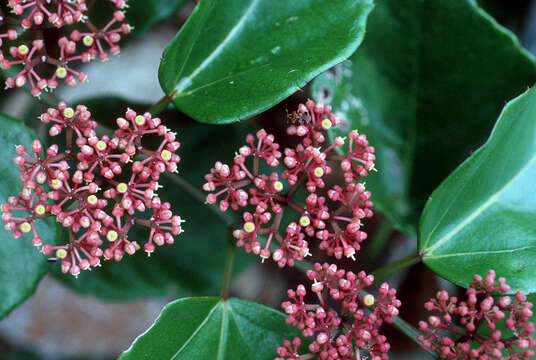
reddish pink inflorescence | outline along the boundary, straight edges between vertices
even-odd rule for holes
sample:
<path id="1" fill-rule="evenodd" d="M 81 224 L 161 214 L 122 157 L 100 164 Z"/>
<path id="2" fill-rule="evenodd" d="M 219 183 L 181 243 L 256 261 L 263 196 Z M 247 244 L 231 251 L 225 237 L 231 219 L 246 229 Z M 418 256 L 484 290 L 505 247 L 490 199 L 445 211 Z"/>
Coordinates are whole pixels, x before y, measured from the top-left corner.
<path id="1" fill-rule="evenodd" d="M 175 134 L 165 127 L 158 118 L 152 118 L 149 113 L 139 114 L 131 110 L 117 120 L 118 129 L 112 137 L 106 136 L 98 137 L 95 132 L 97 124 L 85 106 L 79 105 L 74 110 L 61 101 L 57 109 L 51 108 L 40 117 L 43 123 L 50 124 L 49 134 L 53 137 L 63 133 L 66 138 L 66 149 L 62 152 L 56 144 L 44 149 L 39 140 L 34 140 L 30 150 L 21 145 L 16 147 L 17 156 L 14 161 L 19 167 L 23 188 L 17 196 L 12 196 L 1 207 L 5 229 L 13 231 L 15 240 L 27 233 L 32 234 L 32 243 L 49 256 L 54 250 L 56 259 L 61 259 L 62 271 L 76 276 L 83 270 L 99 265 L 101 258 L 120 261 L 125 253 L 133 255 L 143 245 L 128 238 L 129 231 L 136 225 L 149 228 L 149 238 L 142 248 L 150 255 L 155 249 L 155 245 L 172 244 L 175 236 L 182 232 L 182 219 L 172 213 L 170 203 L 162 201 L 155 193 L 161 186 L 157 183 L 162 173 L 176 171 L 180 158 L 176 153 L 180 146 Z M 36 224 L 39 220 L 53 215 L 70 234 L 67 244 L 54 245 L 46 243 L 38 233 Z M 159 138 L 158 145 L 154 151 L 145 148 L 143 138 L 148 135 Z"/>
<path id="2" fill-rule="evenodd" d="M 300 138 L 297 146 L 280 151 L 280 146 L 272 135 L 263 130 L 247 136 L 245 144 L 238 151 L 231 166 L 218 161 L 205 177 L 207 182 L 203 188 L 209 193 L 206 199 L 209 204 L 218 204 L 221 211 L 226 211 L 230 208 L 235 211 L 242 211 L 243 226 L 233 232 L 239 246 L 244 247 L 246 251 L 260 255 L 263 260 L 270 257 L 281 267 L 294 265 L 295 260 L 301 260 L 310 254 L 310 241 L 317 241 L 319 248 L 338 259 L 345 257 L 354 258 L 367 234 L 361 229 L 361 220 L 372 216 L 372 203 L 363 183 L 357 183 L 374 168 L 374 148 L 369 145 L 366 137 L 353 130 L 348 133 L 348 138 L 336 137 L 331 144 L 326 137 L 326 131 L 342 122 L 332 111 L 331 106 L 309 101 L 289 116 L 291 123 L 287 130 L 288 134 Z M 339 167 L 344 175 L 342 183 L 331 187 L 326 186 L 325 177 L 331 173 L 333 165 Z M 297 212 L 296 221 L 283 223 L 283 216 L 287 210 Z M 306 190 L 301 202 L 297 195 L 302 184 Z M 285 167 L 280 176 L 275 169 L 282 162 Z M 336 149 L 343 149 L 347 149 L 344 155 L 335 154 Z M 263 168 L 274 168 L 274 171 L 264 173 Z"/>
<path id="3" fill-rule="evenodd" d="M 7 20 L 6 16 L 0 11 L 0 67 L 5 70 L 17 67 L 18 73 L 6 79 L 6 88 L 22 87 L 29 83 L 32 95 L 39 96 L 43 90 L 54 90 L 58 85 L 58 80 L 64 80 L 66 84 L 75 87 L 77 83 L 87 81 L 86 73 L 76 71 L 72 65 L 77 62 L 88 63 L 97 58 L 102 61 L 108 61 L 109 54 L 116 55 L 120 52 L 119 42 L 122 34 L 129 34 L 133 28 L 124 22 L 125 16 L 126 0 L 109 0 L 116 8 L 112 17 L 104 27 L 99 30 L 88 18 L 88 7 L 85 0 L 74 1 L 70 0 L 9 0 L 8 5 L 12 11 L 14 19 L 22 31 L 29 29 L 39 32 L 49 26 L 67 31 L 68 26 L 73 29 L 70 34 L 60 37 L 57 43 L 59 50 L 56 55 L 54 49 L 47 49 L 44 40 L 38 39 L 20 44 L 12 44 L 21 35 Z M 12 43 L 7 53 L 3 51 L 3 42 Z M 44 75 L 52 71 L 52 76 Z"/>
<path id="4" fill-rule="evenodd" d="M 322 264 L 316 263 L 313 270 L 307 271 L 307 277 L 313 282 L 310 289 L 317 299 L 314 304 L 306 304 L 305 299 L 307 292 L 305 286 L 299 285 L 296 290 L 288 290 L 289 301 L 282 302 L 282 307 L 287 315 L 287 322 L 299 328 L 304 336 L 314 338 L 309 347 L 309 351 L 320 359 L 331 360 L 351 360 L 356 359 L 356 351 L 362 350 L 368 353 L 373 360 L 379 360 L 388 359 L 387 353 L 390 347 L 385 337 L 379 333 L 379 328 L 384 321 L 390 323 L 394 316 L 398 315 L 398 308 L 402 305 L 396 297 L 396 289 L 390 289 L 387 283 L 380 284 L 378 298 L 364 292 L 365 288 L 371 286 L 374 279 L 372 275 L 368 275 L 362 271 L 357 274 L 337 268 L 334 264 Z M 295 339 L 291 344 L 287 341 L 284 346 L 277 349 L 279 356 L 277 360 L 298 359 L 299 339 Z"/>
<path id="5" fill-rule="evenodd" d="M 421 320 L 419 327 L 422 334 L 418 338 L 423 348 L 438 352 L 441 359 L 480 359 L 523 360 L 533 358 L 534 352 L 530 347 L 536 346 L 536 342 L 532 335 L 534 331 L 534 324 L 528 320 L 533 316 L 532 308 L 533 304 L 529 302 L 522 291 L 518 291 L 514 296 L 502 295 L 511 290 L 503 277 L 496 280 L 496 273 L 491 269 L 484 279 L 478 275 L 474 275 L 474 280 L 467 291 L 467 301 L 458 301 L 457 297 L 452 297 L 444 290 L 438 292 L 436 297 L 425 304 L 426 310 L 441 313 L 429 317 L 427 322 Z"/>

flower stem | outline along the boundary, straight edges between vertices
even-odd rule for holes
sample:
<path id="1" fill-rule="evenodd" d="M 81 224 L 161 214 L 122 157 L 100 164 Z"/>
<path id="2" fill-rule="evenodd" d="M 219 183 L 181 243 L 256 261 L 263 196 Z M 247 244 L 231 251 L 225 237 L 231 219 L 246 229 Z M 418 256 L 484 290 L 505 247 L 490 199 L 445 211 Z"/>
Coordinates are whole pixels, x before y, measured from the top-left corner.
<path id="1" fill-rule="evenodd" d="M 303 260 L 301 261 L 295 261 L 294 265 L 294 269 L 295 268 L 305 273 L 306 271 L 314 269 L 313 264 L 310 263 L 310 262 Z"/>
<path id="2" fill-rule="evenodd" d="M 377 269 L 371 273 L 374 277 L 376 281 L 383 279 L 395 273 L 400 270 L 413 265 L 423 260 L 421 254 L 415 253 L 401 259 L 385 266 Z"/>
<path id="3" fill-rule="evenodd" d="M 205 194 L 183 178 L 175 174 L 164 174 L 163 176 L 188 193 L 192 197 L 200 203 L 204 205 L 222 220 L 223 223 L 229 228 L 235 224 L 235 220 L 234 216 L 228 214 L 220 211 L 218 207 L 210 205 L 205 202 Z"/>
<path id="4" fill-rule="evenodd" d="M 224 299 L 228 299 L 232 280 L 232 275 L 233 271 L 234 261 L 236 251 L 236 247 L 234 239 L 232 235 L 228 235 L 228 239 L 225 258 L 223 277 L 221 292 L 221 297 Z"/>
<path id="5" fill-rule="evenodd" d="M 390 324 L 409 338 L 416 344 L 421 348 L 421 343 L 417 339 L 418 335 L 420 334 L 418 330 L 414 327 L 398 316 L 393 317 L 393 322 Z M 424 349 L 425 352 L 433 358 L 437 358 L 437 354 L 433 351 L 429 349 Z"/>

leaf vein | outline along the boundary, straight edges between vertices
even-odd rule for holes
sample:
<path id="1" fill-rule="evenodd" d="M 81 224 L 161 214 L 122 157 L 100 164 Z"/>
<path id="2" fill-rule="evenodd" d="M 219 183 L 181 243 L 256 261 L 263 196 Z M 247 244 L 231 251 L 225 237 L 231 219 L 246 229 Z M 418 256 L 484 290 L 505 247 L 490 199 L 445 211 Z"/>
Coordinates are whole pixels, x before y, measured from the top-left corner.
<path id="1" fill-rule="evenodd" d="M 478 207 L 474 211 L 455 227 L 441 238 L 432 246 L 429 248 L 428 253 L 424 256 L 428 257 L 438 248 L 447 241 L 453 237 L 469 224 L 483 212 L 499 199 L 499 198 L 516 180 L 522 176 L 525 171 L 531 167 L 536 161 L 536 153 L 526 165 L 521 168 L 519 172 L 508 181 L 505 185 L 492 195 L 483 203 Z"/>
<path id="2" fill-rule="evenodd" d="M 187 346 L 195 337 L 200 330 L 201 332 L 201 330 L 208 321 L 213 313 L 214 313 L 221 303 L 222 301 L 217 302 L 214 306 L 204 319 L 195 330 L 191 335 L 185 342 L 169 360 L 173 360 L 177 358 L 177 357 Z"/>

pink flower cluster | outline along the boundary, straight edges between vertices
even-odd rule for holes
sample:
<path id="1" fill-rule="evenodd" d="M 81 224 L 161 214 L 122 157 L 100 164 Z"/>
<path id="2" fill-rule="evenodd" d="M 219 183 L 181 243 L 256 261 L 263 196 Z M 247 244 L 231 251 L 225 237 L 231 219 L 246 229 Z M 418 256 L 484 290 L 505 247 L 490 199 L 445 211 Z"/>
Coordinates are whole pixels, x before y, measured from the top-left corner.
<path id="1" fill-rule="evenodd" d="M 455 297 L 450 297 L 446 291 L 439 291 L 435 298 L 424 304 L 427 311 L 439 311 L 443 315 L 433 315 L 429 317 L 427 322 L 421 320 L 419 327 L 422 334 L 418 338 L 423 348 L 437 351 L 441 359 L 485 359 L 523 360 L 533 358 L 534 352 L 530 347 L 536 346 L 536 342 L 533 338 L 534 324 L 528 320 L 533 315 L 532 308 L 533 304 L 529 302 L 523 292 L 519 291 L 513 296 L 498 296 L 492 293 L 506 293 L 511 290 L 503 278 L 496 279 L 496 273 L 491 269 L 484 279 L 478 275 L 474 275 L 474 280 L 467 291 L 467 301 L 460 301 Z M 481 329 L 488 329 L 491 335 L 486 335 Z M 455 335 L 454 339 L 449 337 L 449 333 Z M 504 330 L 499 330 L 502 325 Z"/>
<path id="2" fill-rule="evenodd" d="M 132 29 L 128 24 L 124 23 L 125 15 L 123 10 L 126 6 L 126 0 L 109 0 L 117 9 L 108 23 L 101 29 L 97 28 L 87 17 L 88 7 L 85 0 L 74 1 L 70 0 L 9 0 L 8 5 L 11 9 L 22 30 L 32 29 L 39 32 L 48 25 L 56 28 L 75 27 L 68 36 L 61 36 L 57 42 L 59 49 L 58 54 L 46 48 L 45 42 L 41 38 L 33 40 L 30 44 L 11 45 L 7 54 L 1 51 L 2 40 L 15 41 L 18 37 L 17 30 L 13 28 L 1 29 L 7 27 L 8 21 L 0 11 L 0 65 L 2 69 L 7 70 L 18 65 L 18 74 L 6 79 L 6 88 L 23 87 L 29 82 L 32 96 L 39 96 L 43 90 L 54 90 L 58 85 L 58 80 L 64 80 L 68 85 L 75 87 L 77 83 L 85 81 L 87 77 L 85 73 L 76 71 L 71 65 L 76 62 L 89 63 L 97 58 L 102 61 L 108 61 L 109 54 L 116 55 L 120 52 L 119 42 L 122 34 L 129 34 Z M 52 76 L 44 75 L 53 72 Z"/>
<path id="3" fill-rule="evenodd" d="M 378 298 L 364 292 L 364 288 L 370 286 L 374 279 L 372 275 L 367 275 L 362 271 L 357 274 L 340 269 L 334 264 L 323 264 L 315 263 L 314 269 L 307 272 L 308 278 L 313 282 L 310 289 L 317 299 L 318 304 L 306 304 L 305 299 L 307 292 L 305 286 L 299 285 L 296 291 L 288 290 L 289 301 L 282 302 L 282 307 L 287 315 L 287 322 L 299 328 L 304 336 L 314 338 L 309 347 L 309 351 L 320 359 L 325 360 L 355 360 L 358 349 L 368 352 L 373 360 L 389 359 L 387 353 L 390 347 L 386 341 L 386 337 L 380 334 L 378 330 L 384 321 L 391 323 L 394 316 L 398 315 L 401 303 L 396 297 L 396 289 L 390 289 L 388 284 L 384 283 L 380 286 Z M 292 344 L 288 341 L 281 347 L 277 349 L 279 356 L 276 360 L 298 359 L 297 351 L 300 343 L 300 339 L 294 339 Z"/>
<path id="4" fill-rule="evenodd" d="M 176 153 L 180 146 L 173 133 L 162 124 L 159 118 L 152 118 L 149 113 L 139 114 L 129 109 L 124 116 L 117 119 L 118 128 L 112 137 L 106 136 L 98 137 L 95 132 L 97 124 L 85 106 L 79 105 L 74 109 L 61 102 L 57 109 L 51 108 L 41 116 L 41 122 L 52 125 L 49 130 L 51 137 L 63 133 L 66 138 L 66 149 L 62 152 L 56 144 L 44 149 L 39 140 L 34 140 L 30 150 L 21 145 L 17 146 L 14 161 L 19 167 L 23 187 L 17 196 L 12 196 L 1 207 L 5 229 L 12 231 L 16 240 L 26 233 L 32 234 L 32 243 L 49 256 L 54 250 L 56 258 L 61 260 L 62 271 L 77 276 L 81 271 L 100 264 L 101 257 L 120 261 L 125 253 L 132 255 L 143 246 L 135 240 L 129 239 L 128 234 L 134 225 L 148 227 L 150 231 L 148 239 L 142 248 L 150 255 L 155 249 L 155 245 L 172 244 L 175 236 L 182 232 L 181 224 L 184 220 L 170 211 L 170 203 L 162 201 L 157 195 L 159 177 L 166 172 L 176 172 L 180 158 Z M 43 238 L 39 236 L 36 225 L 39 220 L 53 215 L 69 233 L 68 243 L 59 245 L 45 244 Z M 159 144 L 155 151 L 145 148 L 143 138 L 148 135 L 158 138 Z"/>
<path id="5" fill-rule="evenodd" d="M 205 178 L 207 182 L 202 188 L 209 193 L 206 199 L 209 204 L 218 204 L 221 211 L 242 209 L 243 226 L 233 232 L 239 246 L 244 247 L 246 251 L 260 255 L 263 260 L 270 257 L 282 268 L 286 265 L 293 266 L 295 260 L 301 260 L 310 254 L 308 243 L 316 238 L 319 248 L 338 259 L 344 256 L 354 258 L 367 234 L 361 230 L 361 220 L 372 216 L 372 203 L 369 199 L 370 194 L 362 183 L 356 183 L 374 167 L 374 148 L 369 145 L 366 137 L 353 130 L 348 133 L 348 140 L 337 136 L 331 144 L 327 139 L 325 131 L 340 124 L 340 120 L 332 111 L 331 106 L 309 101 L 305 104 L 300 104 L 298 110 L 291 115 L 292 124 L 287 129 L 288 134 L 298 137 L 300 141 L 296 147 L 281 150 L 273 135 L 263 130 L 247 136 L 245 144 L 238 151 L 231 166 L 218 161 Z M 338 166 L 344 175 L 344 183 L 327 188 L 325 177 L 331 173 L 334 165 Z M 286 210 L 295 211 L 297 220 L 282 225 L 283 218 Z M 279 167 L 281 158 L 285 168 L 280 177 L 277 171 L 263 173 L 262 169 Z M 298 190 L 304 184 L 307 194 L 299 201 Z M 345 155 L 336 155 L 335 149 L 342 150 L 346 143 L 348 147 Z"/>

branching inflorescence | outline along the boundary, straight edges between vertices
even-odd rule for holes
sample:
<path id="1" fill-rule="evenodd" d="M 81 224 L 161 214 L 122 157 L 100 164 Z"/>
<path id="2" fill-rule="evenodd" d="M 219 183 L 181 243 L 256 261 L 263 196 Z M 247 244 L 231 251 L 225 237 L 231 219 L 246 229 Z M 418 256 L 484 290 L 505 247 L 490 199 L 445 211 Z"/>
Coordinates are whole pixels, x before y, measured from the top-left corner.
<path id="1" fill-rule="evenodd" d="M 299 285 L 296 291 L 288 290 L 289 301 L 283 302 L 282 307 L 287 315 L 287 322 L 299 328 L 304 336 L 315 338 L 309 346 L 310 353 L 317 355 L 319 359 L 340 360 L 352 360 L 359 359 L 361 350 L 368 352 L 371 359 L 376 360 L 388 359 L 387 352 L 391 348 L 385 337 L 379 333 L 379 328 L 383 322 L 392 322 L 393 316 L 397 316 L 401 303 L 396 297 L 396 289 L 390 289 L 388 284 L 384 283 L 380 286 L 378 299 L 362 290 L 372 285 L 374 278 L 362 271 L 357 274 L 340 269 L 335 265 L 325 263 L 321 265 L 316 263 L 313 270 L 307 271 L 307 277 L 313 282 L 310 289 L 317 299 L 317 304 L 306 304 L 304 300 L 307 292 L 305 286 Z M 297 352 L 301 340 L 297 337 L 292 343 L 285 341 L 284 346 L 277 349 L 279 356 L 276 360 L 299 360 L 307 358 L 307 354 L 301 355 Z"/>
<path id="2" fill-rule="evenodd" d="M 39 118 L 43 123 L 50 124 L 49 134 L 54 137 L 62 133 L 66 136 L 66 149 L 62 152 L 56 144 L 44 149 L 39 140 L 34 140 L 30 150 L 21 145 L 16 147 L 17 156 L 13 160 L 19 167 L 23 188 L 17 196 L 12 196 L 1 207 L 6 229 L 12 231 L 16 240 L 26 233 L 32 234 L 32 243 L 49 256 L 54 250 L 56 258 L 62 260 L 61 267 L 63 272 L 77 276 L 81 271 L 100 264 L 101 257 L 120 261 L 125 253 L 133 255 L 142 245 L 127 236 L 134 225 L 150 228 L 149 237 L 143 248 L 149 255 L 155 250 L 155 245 L 172 244 L 175 236 L 182 232 L 181 224 L 183 220 L 171 212 L 169 203 L 161 201 L 156 192 L 161 186 L 157 183 L 161 174 L 167 172 L 176 172 L 180 158 L 176 153 L 180 145 L 174 133 L 161 124 L 160 118 L 152 118 L 149 113 L 139 114 L 131 110 L 117 120 L 118 129 L 112 137 L 107 136 L 97 137 L 95 131 L 97 124 L 85 106 L 79 105 L 74 109 L 61 102 L 57 109 L 51 108 Z M 69 241 L 65 244 L 55 245 L 46 243 L 38 234 L 36 224 L 39 220 L 50 216 L 54 216 L 69 233 Z M 145 146 L 147 136 L 157 137 L 159 146 L 154 150 L 149 150 Z"/>
<path id="3" fill-rule="evenodd" d="M 14 25 L 0 9 L 0 65 L 2 69 L 7 70 L 17 66 L 17 74 L 6 79 L 6 88 L 21 87 L 30 84 L 32 96 L 39 96 L 43 90 L 54 90 L 58 85 L 58 80 L 63 80 L 69 85 L 74 87 L 79 83 L 87 80 L 86 74 L 75 70 L 72 65 L 77 62 L 87 63 L 91 62 L 97 58 L 102 61 L 108 61 L 109 54 L 116 55 L 120 52 L 119 42 L 122 34 L 129 34 L 132 29 L 128 24 L 124 23 L 125 15 L 123 9 L 127 7 L 126 0 L 109 0 L 117 9 L 104 27 L 98 28 L 88 18 L 88 7 L 85 0 L 9 0 L 7 5 L 11 10 Z M 58 49 L 46 44 L 43 38 L 43 31 L 49 26 L 67 31 L 70 27 L 70 33 L 60 37 L 57 42 Z M 32 29 L 32 37 L 17 45 L 12 42 L 18 39 L 21 33 Z M 3 51 L 3 43 L 11 43 L 8 52 Z"/>
<path id="4" fill-rule="evenodd" d="M 295 260 L 303 260 L 309 253 L 309 243 L 316 238 L 318 247 L 338 259 L 345 257 L 354 258 L 367 234 L 361 230 L 361 220 L 372 216 L 372 203 L 363 183 L 356 183 L 374 167 L 374 148 L 369 145 L 365 135 L 361 135 L 355 130 L 348 132 L 348 140 L 337 136 L 331 144 L 324 133 L 331 127 L 339 125 L 340 120 L 331 110 L 331 106 L 309 101 L 305 105 L 301 104 L 291 117 L 292 124 L 287 129 L 287 134 L 299 137 L 300 142 L 295 148 L 287 148 L 281 153 L 279 144 L 275 140 L 274 136 L 262 130 L 247 136 L 245 145 L 238 150 L 232 165 L 217 162 L 206 177 L 207 182 L 203 187 L 208 193 L 207 200 L 208 204 L 218 204 L 221 211 L 245 209 L 242 214 L 243 226 L 233 232 L 237 245 L 266 259 L 272 257 L 280 267 L 293 266 Z M 344 175 L 344 183 L 327 188 L 324 178 L 331 173 L 333 164 L 338 164 Z M 285 212 L 291 208 L 297 213 L 296 221 L 282 223 Z M 277 171 L 263 173 L 262 168 L 278 168 L 281 158 L 285 168 L 280 177 Z M 333 150 L 344 148 L 345 142 L 349 146 L 345 155 L 338 155 Z M 303 184 L 306 190 L 301 203 L 299 199 L 299 189 Z M 261 245 L 262 237 L 267 240 Z"/>
<path id="5" fill-rule="evenodd" d="M 421 343 L 423 348 L 437 351 L 441 359 L 480 359 L 523 360 L 533 358 L 534 352 L 530 347 L 536 346 L 536 342 L 533 338 L 534 324 L 528 320 L 533 316 L 532 308 L 533 304 L 527 300 L 522 291 L 518 291 L 514 296 L 502 295 L 510 291 L 510 287 L 506 284 L 504 277 L 496 280 L 495 272 L 491 269 L 484 279 L 477 274 L 467 290 L 467 301 L 458 301 L 457 297 L 452 297 L 444 290 L 438 292 L 436 297 L 425 304 L 426 310 L 439 312 L 443 314 L 430 316 L 427 322 L 421 320 L 419 327 L 422 333 L 418 339 Z"/>

